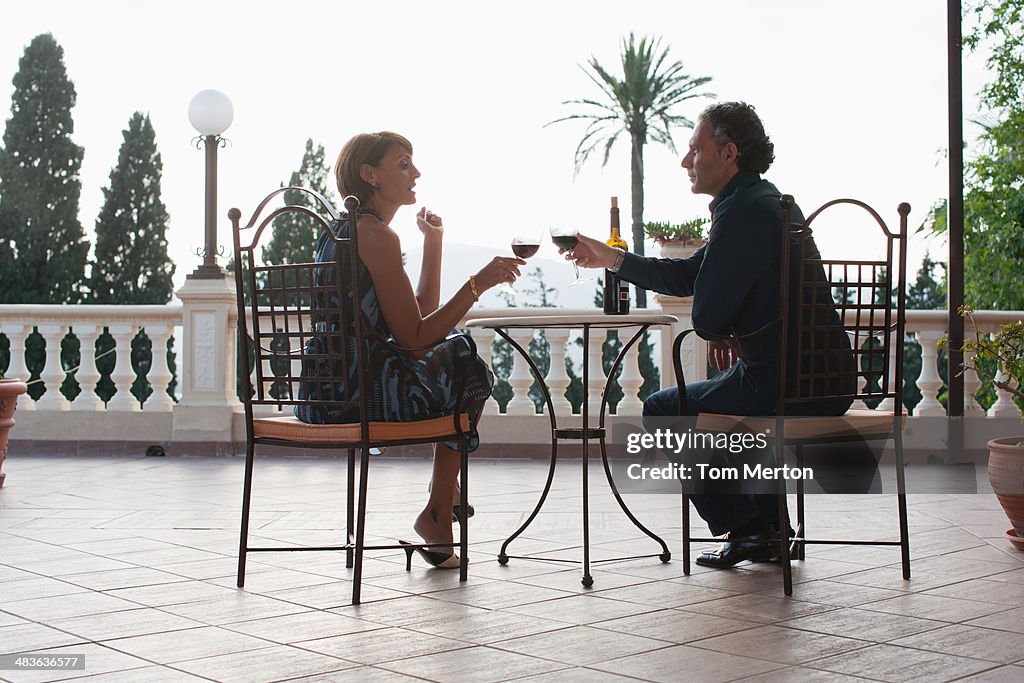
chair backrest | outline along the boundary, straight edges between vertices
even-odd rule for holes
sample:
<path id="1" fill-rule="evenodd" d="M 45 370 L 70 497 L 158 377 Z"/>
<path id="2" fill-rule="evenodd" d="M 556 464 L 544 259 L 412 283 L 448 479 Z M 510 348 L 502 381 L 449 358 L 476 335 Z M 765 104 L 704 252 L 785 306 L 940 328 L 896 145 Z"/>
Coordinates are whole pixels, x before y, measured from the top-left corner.
<path id="1" fill-rule="evenodd" d="M 240 384 L 247 420 L 251 426 L 254 405 L 291 413 L 295 408 L 354 414 L 355 418 L 344 421 L 365 423 L 365 369 L 362 316 L 353 303 L 360 301 L 357 271 L 357 241 L 354 220 L 346 237 L 337 237 L 324 213 L 334 221 L 343 219 L 324 197 L 308 189 L 292 187 L 275 190 L 261 202 L 246 225 L 240 225 L 241 211 L 233 208 L 229 213 L 233 232 L 238 319 Z M 262 251 L 271 238 L 273 224 L 300 216 L 314 223 L 324 239 L 334 240 L 334 261 L 275 264 L 263 263 Z M 268 209 L 273 199 L 286 192 L 299 191 L 313 198 L 317 210 L 297 203 Z M 346 207 L 352 214 L 359 205 L 355 197 L 346 197 Z M 350 380 L 353 362 L 358 380 L 355 387 Z M 311 255 L 316 245 L 310 244 Z"/>
<path id="2" fill-rule="evenodd" d="M 891 231 L 877 212 L 865 203 L 851 199 L 839 199 L 827 202 L 801 222 L 792 223 L 794 201 L 792 196 L 784 195 L 781 200 L 785 217 L 781 256 L 784 273 L 790 273 L 781 282 L 781 311 L 798 314 L 797 322 L 782 326 L 782 349 L 789 350 L 780 354 L 780 376 L 793 379 L 788 384 L 780 382 L 780 406 L 834 399 L 875 402 L 892 398 L 897 412 L 902 408 L 905 313 L 907 218 L 911 207 L 906 202 L 899 205 L 900 226 L 897 232 Z M 838 205 L 851 205 L 863 209 L 877 225 L 885 256 L 875 259 L 831 259 L 822 257 L 812 239 L 812 224 L 825 210 Z M 849 337 L 851 349 L 836 349 L 836 336 L 844 333 Z"/>

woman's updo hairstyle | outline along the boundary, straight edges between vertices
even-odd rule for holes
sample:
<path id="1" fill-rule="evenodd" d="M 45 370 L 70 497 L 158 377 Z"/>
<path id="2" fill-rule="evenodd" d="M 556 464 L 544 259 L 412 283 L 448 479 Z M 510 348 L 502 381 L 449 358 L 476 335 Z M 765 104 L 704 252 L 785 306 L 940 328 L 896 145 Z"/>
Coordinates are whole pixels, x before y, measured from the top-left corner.
<path id="1" fill-rule="evenodd" d="M 366 207 L 374 190 L 373 186 L 362 178 L 360 171 L 364 163 L 376 168 L 393 144 L 399 145 L 410 154 L 412 154 L 412 146 L 408 139 L 394 132 L 382 131 L 383 132 L 358 134 L 346 142 L 339 155 L 334 168 L 334 172 L 338 189 L 342 197 L 353 195 L 359 199 L 361 206 Z"/>

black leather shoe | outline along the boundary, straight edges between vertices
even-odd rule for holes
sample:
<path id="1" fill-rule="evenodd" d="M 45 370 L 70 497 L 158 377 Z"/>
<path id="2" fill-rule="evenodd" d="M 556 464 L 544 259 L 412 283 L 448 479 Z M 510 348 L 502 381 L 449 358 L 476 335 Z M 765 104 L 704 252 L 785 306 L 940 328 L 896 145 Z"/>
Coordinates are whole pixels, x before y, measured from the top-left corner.
<path id="1" fill-rule="evenodd" d="M 770 531 L 746 536 L 751 539 L 765 538 L 765 543 L 754 540 L 744 541 L 726 541 L 719 550 L 712 552 L 704 552 L 695 560 L 698 565 L 716 568 L 730 568 L 743 561 L 760 562 L 771 561 L 773 556 L 777 554 L 773 549 L 776 544 L 767 541 L 774 535 Z"/>

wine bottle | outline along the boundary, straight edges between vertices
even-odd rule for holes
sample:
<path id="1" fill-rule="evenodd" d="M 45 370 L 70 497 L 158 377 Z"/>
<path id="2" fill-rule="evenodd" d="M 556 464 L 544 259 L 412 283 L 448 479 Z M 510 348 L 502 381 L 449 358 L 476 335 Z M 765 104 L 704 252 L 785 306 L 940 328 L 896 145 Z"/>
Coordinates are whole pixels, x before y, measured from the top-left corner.
<path id="1" fill-rule="evenodd" d="M 603 303 L 604 313 L 612 315 L 625 314 L 629 313 L 629 296 L 628 283 L 618 278 L 617 274 L 605 269 Z M 606 243 L 610 246 L 619 249 L 628 250 L 628 246 L 625 240 L 620 235 L 620 218 L 617 197 L 612 197 L 610 213 L 610 236 Z"/>

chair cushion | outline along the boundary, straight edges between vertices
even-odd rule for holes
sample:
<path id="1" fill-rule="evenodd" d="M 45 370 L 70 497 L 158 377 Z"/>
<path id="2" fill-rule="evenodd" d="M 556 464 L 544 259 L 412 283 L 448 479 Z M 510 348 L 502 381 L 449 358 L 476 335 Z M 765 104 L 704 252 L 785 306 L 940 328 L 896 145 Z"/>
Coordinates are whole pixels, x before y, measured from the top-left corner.
<path id="1" fill-rule="evenodd" d="M 325 443 L 345 443 L 358 442 L 360 438 L 360 424 L 311 424 L 302 422 L 295 417 L 275 417 L 271 418 L 255 418 L 253 422 L 254 438 L 269 438 L 288 441 Z M 369 437 L 371 442 L 415 440 L 428 441 L 457 436 L 453 415 L 424 420 L 405 422 L 369 422 Z M 467 412 L 459 415 L 461 428 L 465 431 L 469 430 L 470 421 Z"/>
<path id="2" fill-rule="evenodd" d="M 804 440 L 864 437 L 883 437 L 893 434 L 893 413 L 886 411 L 878 411 L 866 409 L 851 409 L 841 416 L 831 416 L 789 417 L 785 418 L 784 436 L 787 440 Z M 705 413 L 701 413 L 696 420 L 696 428 L 703 431 L 734 433 L 763 433 L 767 431 L 774 433 L 776 422 L 775 417 L 756 417 Z M 905 426 L 907 415 L 904 410 L 902 420 Z"/>

